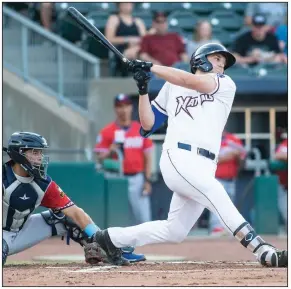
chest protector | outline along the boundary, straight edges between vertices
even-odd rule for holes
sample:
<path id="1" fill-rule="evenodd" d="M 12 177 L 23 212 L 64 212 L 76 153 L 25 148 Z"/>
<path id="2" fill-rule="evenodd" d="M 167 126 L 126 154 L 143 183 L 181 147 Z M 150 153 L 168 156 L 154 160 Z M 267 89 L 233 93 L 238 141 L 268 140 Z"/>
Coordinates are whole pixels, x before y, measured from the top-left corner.
<path id="1" fill-rule="evenodd" d="M 11 167 L 12 163 L 10 162 L 3 165 L 2 175 L 3 189 L 2 187 L 3 211 L 3 218 L 2 229 L 8 231 L 17 232 L 21 230 L 28 218 L 33 212 L 37 207 L 39 207 L 47 189 L 51 181 L 49 176 L 46 180 L 42 179 L 35 179 L 32 177 L 25 178 L 21 177 L 15 175 Z"/>

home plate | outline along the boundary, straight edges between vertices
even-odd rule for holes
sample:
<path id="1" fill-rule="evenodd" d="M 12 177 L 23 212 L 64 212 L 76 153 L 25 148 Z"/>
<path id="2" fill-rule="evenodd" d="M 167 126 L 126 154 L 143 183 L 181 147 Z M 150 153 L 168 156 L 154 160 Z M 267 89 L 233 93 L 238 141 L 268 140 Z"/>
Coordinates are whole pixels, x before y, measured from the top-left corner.
<path id="1" fill-rule="evenodd" d="M 64 261 L 68 262 L 69 261 L 74 261 L 76 262 L 81 261 L 81 262 L 85 261 L 85 259 L 84 255 L 45 255 L 43 256 L 37 256 L 33 257 L 34 262 L 35 261 L 60 261 L 58 262 Z M 158 262 L 167 262 L 178 261 L 182 261 L 186 260 L 186 257 L 182 256 L 161 255 L 150 255 L 146 254 L 146 257 L 147 261 Z"/>

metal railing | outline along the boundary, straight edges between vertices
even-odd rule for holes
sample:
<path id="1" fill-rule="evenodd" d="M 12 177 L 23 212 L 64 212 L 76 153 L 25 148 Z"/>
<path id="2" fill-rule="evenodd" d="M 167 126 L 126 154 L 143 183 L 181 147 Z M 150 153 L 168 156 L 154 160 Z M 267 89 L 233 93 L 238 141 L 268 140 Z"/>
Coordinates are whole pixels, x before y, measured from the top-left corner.
<path id="1" fill-rule="evenodd" d="M 65 104 L 87 116 L 87 105 L 88 107 L 87 93 L 89 81 L 100 76 L 100 63 L 98 58 L 92 56 L 75 45 L 48 31 L 26 18 L 3 5 L 3 63 L 5 68 L 21 77 L 26 81 L 36 86 L 47 93 L 57 98 L 61 104 Z"/>

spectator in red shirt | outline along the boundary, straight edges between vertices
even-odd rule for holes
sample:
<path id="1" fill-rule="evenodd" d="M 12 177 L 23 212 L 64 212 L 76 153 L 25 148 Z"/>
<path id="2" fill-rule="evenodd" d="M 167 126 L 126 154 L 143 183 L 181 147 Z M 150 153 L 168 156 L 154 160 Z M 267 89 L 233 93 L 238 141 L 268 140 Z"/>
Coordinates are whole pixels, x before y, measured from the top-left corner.
<path id="1" fill-rule="evenodd" d="M 168 32 L 168 28 L 167 17 L 163 12 L 158 12 L 154 14 L 153 23 L 153 28 L 154 34 L 146 35 L 142 38 L 140 54 L 140 59 L 154 63 L 152 64 L 171 66 L 177 62 L 182 62 L 180 61 L 188 62 L 188 57 L 185 51 L 185 45 L 183 42 L 181 37 L 176 33 Z"/>
<path id="2" fill-rule="evenodd" d="M 278 171 L 277 173 L 279 177 L 280 187 L 279 185 L 278 196 L 278 204 L 280 212 L 284 220 L 286 226 L 287 228 L 287 222 L 288 218 L 287 207 L 288 199 L 287 201 L 288 180 L 288 171 Z M 285 139 L 279 145 L 276 150 L 275 155 L 275 159 L 280 161 L 287 162 L 288 160 L 288 141 L 289 140 Z"/>
<path id="3" fill-rule="evenodd" d="M 121 150 L 123 154 L 123 169 L 124 175 L 128 177 L 129 185 L 129 191 L 128 189 L 130 207 L 133 218 L 135 224 L 143 223 L 151 220 L 150 196 L 152 188 L 151 187 L 151 177 L 152 155 L 151 153 L 153 146 L 151 139 L 141 137 L 139 132 L 140 128 L 139 122 L 132 120 L 132 111 L 133 107 L 131 99 L 127 95 L 119 94 L 115 99 L 114 103 L 116 116 L 116 120 L 108 124 L 102 129 L 97 138 L 97 143 L 95 147 L 97 154 L 98 160 L 102 162 L 105 158 L 117 158 L 116 154 L 116 150 Z"/>
<path id="4" fill-rule="evenodd" d="M 216 173 L 216 177 L 220 182 L 223 186 L 231 199 L 234 203 L 235 195 L 235 181 L 238 174 L 241 162 L 246 156 L 246 152 L 243 146 L 242 141 L 232 134 L 228 132 L 224 131 L 222 138 L 221 147 L 218 159 L 218 163 Z M 210 213 L 209 227 L 211 235 L 222 235 L 226 233 L 218 218 L 212 213 Z"/>

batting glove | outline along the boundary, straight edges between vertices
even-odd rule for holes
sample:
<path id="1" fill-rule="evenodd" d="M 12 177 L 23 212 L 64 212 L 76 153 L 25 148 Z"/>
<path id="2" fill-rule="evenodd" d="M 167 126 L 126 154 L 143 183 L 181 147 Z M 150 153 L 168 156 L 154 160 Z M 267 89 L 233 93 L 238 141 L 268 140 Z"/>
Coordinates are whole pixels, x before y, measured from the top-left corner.
<path id="1" fill-rule="evenodd" d="M 151 78 L 150 73 L 140 69 L 135 72 L 133 77 L 136 83 L 139 90 L 139 95 L 144 95 L 148 93 L 148 82 L 149 82 Z"/>
<path id="2" fill-rule="evenodd" d="M 133 60 L 129 62 L 128 66 L 128 70 L 132 72 L 135 72 L 140 69 L 146 72 L 150 72 L 150 70 L 153 65 L 153 63 L 139 60 Z"/>

